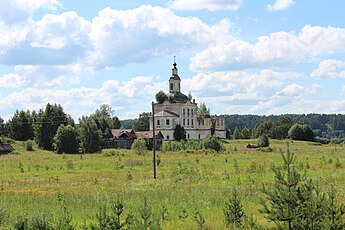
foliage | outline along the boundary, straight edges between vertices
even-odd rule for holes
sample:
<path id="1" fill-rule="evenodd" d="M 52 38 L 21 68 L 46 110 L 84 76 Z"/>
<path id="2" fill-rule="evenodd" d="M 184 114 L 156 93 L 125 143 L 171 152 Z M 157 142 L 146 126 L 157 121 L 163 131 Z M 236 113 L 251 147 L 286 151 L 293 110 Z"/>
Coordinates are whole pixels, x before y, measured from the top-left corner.
<path id="1" fill-rule="evenodd" d="M 223 211 L 225 218 L 225 225 L 229 227 L 234 225 L 237 229 L 241 227 L 244 216 L 244 210 L 243 212 L 242 202 L 238 193 L 236 189 L 233 189 L 231 195 L 229 199 L 225 204 Z"/>
<path id="2" fill-rule="evenodd" d="M 298 140 L 311 141 L 315 141 L 315 136 L 313 132 L 309 126 L 304 124 L 295 124 L 289 129 L 288 134 L 290 139 L 291 138 L 293 140 Z"/>
<path id="3" fill-rule="evenodd" d="M 311 179 L 307 179 L 306 174 L 300 174 L 294 165 L 295 163 L 295 158 L 288 148 L 286 155 L 282 153 L 284 163 L 283 167 L 274 167 L 273 170 L 275 174 L 275 182 L 273 186 L 268 188 L 264 185 L 262 190 L 269 204 L 264 200 L 261 201 L 263 207 L 260 211 L 265 214 L 267 219 L 274 222 L 279 229 L 342 229 L 345 225 L 341 216 L 343 214 L 340 207 L 337 208 L 333 198 L 327 199 L 324 193 L 320 190 L 319 186 L 315 185 Z M 330 197 L 336 198 L 333 192 Z M 334 212 L 329 210 L 337 210 Z"/>
<path id="4" fill-rule="evenodd" d="M 134 120 L 133 125 L 133 130 L 136 131 L 148 131 L 149 129 L 149 113 L 143 112 L 145 113 L 140 114 L 138 119 Z"/>
<path id="5" fill-rule="evenodd" d="M 183 126 L 182 126 L 178 124 L 177 124 L 174 129 L 174 134 L 173 132 L 174 138 L 177 141 L 186 140 L 186 132 Z"/>
<path id="6" fill-rule="evenodd" d="M 66 115 L 61 106 L 56 104 L 52 105 L 48 103 L 46 106 L 45 111 L 40 110 L 37 115 L 36 120 L 35 127 L 34 125 L 35 140 L 39 147 L 46 150 L 53 150 L 53 138 L 58 128 L 62 124 L 66 125 L 69 124 L 74 123 L 72 119 Z"/>
<path id="7" fill-rule="evenodd" d="M 166 99 L 167 101 L 167 95 L 162 91 L 158 91 L 160 92 L 157 92 L 155 96 L 156 102 L 161 103 L 163 103 Z"/>
<path id="8" fill-rule="evenodd" d="M 64 124 L 60 125 L 53 139 L 54 140 L 53 145 L 54 151 L 59 154 L 66 153 L 76 154 L 79 150 L 79 145 L 77 133 L 76 129 L 70 125 L 65 126 Z"/>
<path id="9" fill-rule="evenodd" d="M 0 117 L 0 136 L 5 135 L 6 135 L 7 131 L 6 133 L 6 127 L 3 119 Z"/>
<path id="10" fill-rule="evenodd" d="M 80 121 L 80 124 L 78 128 L 79 137 L 80 141 L 80 145 L 83 153 L 93 153 L 97 152 L 101 150 L 102 140 L 102 135 L 101 131 L 97 128 L 97 125 L 93 118 L 85 118 L 84 119 Z"/>
<path id="11" fill-rule="evenodd" d="M 257 138 L 262 135 L 268 135 L 270 131 L 270 130 L 273 126 L 273 122 L 269 120 L 265 121 L 254 128 L 253 138 Z"/>
<path id="12" fill-rule="evenodd" d="M 143 139 L 135 139 L 131 147 L 131 148 L 136 154 L 140 155 L 144 155 L 146 153 L 147 149 L 147 145 L 145 140 Z"/>
<path id="13" fill-rule="evenodd" d="M 260 147 L 268 147 L 269 145 L 269 139 L 267 135 L 263 134 L 262 136 L 261 134 L 258 138 L 257 146 L 258 145 Z"/>
<path id="14" fill-rule="evenodd" d="M 190 91 L 189 92 L 187 97 L 189 101 L 192 101 L 193 97 Z"/>
<path id="15" fill-rule="evenodd" d="M 33 139 L 34 135 L 33 130 L 33 124 L 30 111 L 24 112 L 26 111 L 19 111 L 17 110 L 11 119 L 8 121 L 7 126 L 9 132 L 9 136 L 12 138 L 16 140 L 25 141 L 29 139 Z"/>
<path id="16" fill-rule="evenodd" d="M 291 115 L 281 115 L 283 116 L 279 116 L 278 119 L 269 130 L 269 136 L 274 139 L 284 139 L 288 137 L 288 132 L 291 127 L 293 124 Z"/>
<path id="17" fill-rule="evenodd" d="M 241 135 L 242 139 L 250 139 L 252 134 L 252 133 L 251 129 L 250 129 L 246 127 L 243 129 L 242 128 Z"/>
<path id="18" fill-rule="evenodd" d="M 210 117 L 210 109 L 208 108 L 207 107 L 205 103 L 201 102 L 197 109 L 197 115 L 199 116 L 206 117 Z"/>
<path id="19" fill-rule="evenodd" d="M 241 139 L 241 134 L 238 128 L 236 127 L 233 134 L 233 138 L 234 140 Z"/>
<path id="20" fill-rule="evenodd" d="M 203 145 L 205 149 L 211 149 L 216 151 L 217 152 L 221 151 L 223 148 L 223 146 L 220 140 L 219 140 L 215 137 L 209 137 L 203 140 Z"/>
<path id="21" fill-rule="evenodd" d="M 94 120 L 97 126 L 97 128 L 102 134 L 102 138 L 107 138 L 112 137 L 111 130 L 112 129 L 119 129 L 121 126 L 119 119 L 115 116 L 113 116 L 114 111 L 112 109 L 109 105 L 105 104 L 104 104 L 100 106 L 100 108 L 95 111 L 96 112 L 89 117 Z"/>
<path id="22" fill-rule="evenodd" d="M 27 140 L 25 143 L 26 150 L 29 151 L 33 151 L 33 141 L 31 140 Z"/>

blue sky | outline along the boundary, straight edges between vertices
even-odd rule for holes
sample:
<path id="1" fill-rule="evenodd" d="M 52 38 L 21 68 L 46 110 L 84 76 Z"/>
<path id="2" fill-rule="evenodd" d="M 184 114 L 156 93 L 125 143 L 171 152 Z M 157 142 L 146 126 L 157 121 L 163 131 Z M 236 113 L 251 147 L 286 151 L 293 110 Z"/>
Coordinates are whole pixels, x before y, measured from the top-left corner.
<path id="1" fill-rule="evenodd" d="M 48 103 L 58 103 L 76 119 L 93 112 L 102 104 L 110 104 L 120 119 L 137 118 L 141 112 L 150 111 L 150 104 L 158 90 L 166 91 L 175 55 L 182 83 L 182 91 L 186 94 L 191 93 L 197 102 L 205 102 L 214 114 L 268 114 L 303 113 L 345 113 L 345 23 L 343 15 L 345 4 L 344 0 L 320 1 L 282 0 L 171 0 L 145 1 L 129 0 L 125 1 L 105 0 L 90 1 L 80 0 L 0 0 L 0 116 L 6 120 L 12 116 L 16 109 L 35 110 L 42 108 Z"/>

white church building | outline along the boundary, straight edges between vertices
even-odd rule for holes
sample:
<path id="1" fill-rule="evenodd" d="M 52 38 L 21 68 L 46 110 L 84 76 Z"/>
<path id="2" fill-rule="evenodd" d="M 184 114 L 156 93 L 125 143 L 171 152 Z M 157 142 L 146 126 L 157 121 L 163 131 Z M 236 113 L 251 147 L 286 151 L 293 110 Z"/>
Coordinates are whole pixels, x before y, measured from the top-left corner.
<path id="1" fill-rule="evenodd" d="M 222 138 L 226 138 L 226 127 L 224 118 L 218 117 L 213 117 L 209 115 L 197 115 L 197 104 L 193 98 L 192 102 L 185 94 L 181 93 L 181 80 L 178 74 L 177 64 L 174 62 L 172 71 L 172 75 L 169 80 L 169 92 L 166 96 L 166 99 L 161 103 L 157 102 L 153 104 L 155 131 L 159 131 L 163 134 L 164 140 L 174 140 L 174 132 L 175 126 L 179 124 L 181 126 L 186 130 L 186 139 L 204 139 L 211 136 Z M 152 115 L 150 121 L 150 130 L 153 129 Z"/>

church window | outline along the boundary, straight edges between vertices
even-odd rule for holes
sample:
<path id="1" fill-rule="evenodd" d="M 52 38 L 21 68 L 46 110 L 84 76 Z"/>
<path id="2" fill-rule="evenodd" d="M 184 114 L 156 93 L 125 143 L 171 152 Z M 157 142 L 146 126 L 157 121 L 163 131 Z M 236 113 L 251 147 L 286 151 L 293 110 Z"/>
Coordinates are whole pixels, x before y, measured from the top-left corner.
<path id="1" fill-rule="evenodd" d="M 187 138 L 190 139 L 190 134 L 187 134 Z"/>
<path id="2" fill-rule="evenodd" d="M 199 135 L 198 133 L 198 138 L 201 139 L 200 133 Z"/>
<path id="3" fill-rule="evenodd" d="M 199 119 L 198 122 L 199 127 L 201 124 Z"/>
<path id="4" fill-rule="evenodd" d="M 219 126 L 219 123 L 220 125 L 218 118 L 217 120 L 217 126 Z"/>
<path id="5" fill-rule="evenodd" d="M 193 117 L 193 113 L 194 109 L 191 109 L 191 114 Z"/>
<path id="6" fill-rule="evenodd" d="M 183 115 L 185 115 L 185 108 L 183 108 Z"/>
<path id="7" fill-rule="evenodd" d="M 169 126 L 170 124 L 170 120 L 168 119 L 166 119 L 166 125 Z"/>
<path id="8" fill-rule="evenodd" d="M 173 90 L 173 83 L 170 83 L 170 90 Z"/>
<path id="9" fill-rule="evenodd" d="M 190 109 L 188 107 L 187 112 L 187 116 L 189 116 Z"/>
<path id="10" fill-rule="evenodd" d="M 183 119 L 183 126 L 185 126 L 185 119 Z"/>
<path id="11" fill-rule="evenodd" d="M 192 127 L 194 124 L 193 123 L 193 119 L 191 119 L 191 123 Z"/>
<path id="12" fill-rule="evenodd" d="M 160 126 L 160 120 L 158 118 L 157 122 L 157 126 Z"/>
<path id="13" fill-rule="evenodd" d="M 187 124 L 189 127 L 190 122 L 188 118 L 187 120 Z"/>
<path id="14" fill-rule="evenodd" d="M 168 134 L 167 137 L 168 141 L 170 137 L 169 136 Z"/>

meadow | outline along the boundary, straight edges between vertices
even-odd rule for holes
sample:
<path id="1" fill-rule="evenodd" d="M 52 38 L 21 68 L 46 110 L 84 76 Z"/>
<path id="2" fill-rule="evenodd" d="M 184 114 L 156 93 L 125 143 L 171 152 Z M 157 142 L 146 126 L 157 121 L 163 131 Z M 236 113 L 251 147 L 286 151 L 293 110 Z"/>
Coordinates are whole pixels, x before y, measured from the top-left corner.
<path id="1" fill-rule="evenodd" d="M 14 144 L 16 151 L 8 155 L 0 155 L 0 228 L 9 229 L 22 217 L 30 218 L 36 216 L 42 216 L 50 222 L 57 222 L 66 211 L 70 214 L 71 222 L 76 229 L 85 229 L 92 224 L 96 224 L 100 208 L 120 199 L 124 206 L 124 216 L 130 214 L 139 219 L 146 201 L 152 220 L 158 219 L 162 229 L 199 229 L 195 216 L 199 213 L 204 219 L 203 229 L 225 229 L 223 209 L 230 196 L 232 189 L 236 187 L 242 200 L 246 216 L 253 215 L 257 223 L 267 227 L 272 226 L 259 211 L 261 207 L 259 200 L 263 197 L 261 190 L 263 184 L 269 185 L 275 181 L 272 167 L 282 165 L 281 153 L 287 151 L 287 141 L 290 149 L 297 158 L 295 165 L 302 172 L 306 170 L 307 176 L 319 184 L 324 191 L 328 190 L 332 184 L 336 187 L 338 201 L 345 204 L 345 145 L 323 145 L 312 142 L 277 140 L 271 140 L 271 151 L 241 150 L 249 143 L 255 143 L 257 140 L 224 140 L 225 151 L 218 153 L 199 151 L 165 152 L 157 151 L 157 179 L 153 180 L 152 151 L 141 157 L 129 150 L 107 149 L 100 154 L 60 155 L 34 147 L 34 151 L 27 151 L 22 141 Z"/>

